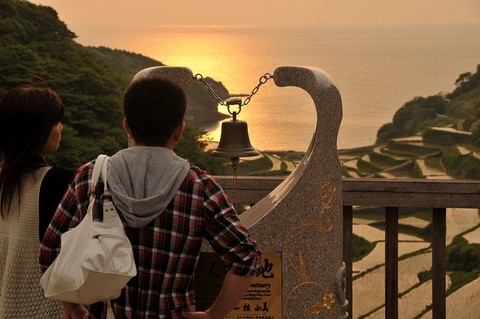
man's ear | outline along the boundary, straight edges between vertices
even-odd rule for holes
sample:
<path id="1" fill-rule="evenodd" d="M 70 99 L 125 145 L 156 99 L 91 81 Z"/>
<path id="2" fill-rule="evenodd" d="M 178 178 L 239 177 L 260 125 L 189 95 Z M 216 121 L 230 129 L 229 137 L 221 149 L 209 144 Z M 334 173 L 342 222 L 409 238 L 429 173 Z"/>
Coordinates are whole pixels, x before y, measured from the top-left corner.
<path id="1" fill-rule="evenodd" d="M 178 143 L 181 139 L 185 130 L 186 124 L 185 126 L 185 121 L 182 121 L 181 125 L 180 125 L 175 129 L 174 134 L 174 141 Z"/>
<path id="2" fill-rule="evenodd" d="M 128 125 L 128 124 L 125 118 L 124 117 L 122 124 L 123 128 L 127 135 L 128 139 L 132 139 L 133 140 L 134 138 L 130 128 Z"/>

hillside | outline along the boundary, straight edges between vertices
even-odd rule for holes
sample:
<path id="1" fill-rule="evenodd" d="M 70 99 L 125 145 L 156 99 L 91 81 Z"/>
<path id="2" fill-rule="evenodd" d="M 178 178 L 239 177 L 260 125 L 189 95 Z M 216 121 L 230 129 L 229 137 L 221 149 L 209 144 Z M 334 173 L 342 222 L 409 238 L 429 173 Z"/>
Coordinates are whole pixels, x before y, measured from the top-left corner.
<path id="1" fill-rule="evenodd" d="M 340 158 L 342 163 L 344 176 L 349 177 L 417 178 L 455 178 L 476 179 L 480 177 L 480 64 L 475 73 L 463 73 L 456 81 L 457 88 L 453 92 L 446 95 L 438 95 L 427 97 L 417 97 L 403 105 L 395 114 L 391 123 L 386 124 L 379 129 L 376 144 L 372 146 L 349 150 L 340 150 Z"/>
<path id="2" fill-rule="evenodd" d="M 125 75 L 129 79 L 140 70 L 151 66 L 164 65 L 163 63 L 137 53 L 129 52 L 124 50 L 112 49 L 102 46 L 100 47 L 86 47 L 85 49 L 112 67 L 121 74 Z M 217 100 L 211 95 L 207 91 L 201 82 L 195 80 L 191 85 L 186 88 L 188 99 L 188 106 L 186 116 L 186 120 L 195 125 L 199 125 L 218 121 L 226 117 L 217 111 Z M 229 97 L 229 93 L 222 83 L 208 77 L 204 79 L 215 91 L 223 100 Z"/>
<path id="3" fill-rule="evenodd" d="M 53 163 L 59 162 L 67 166 L 76 166 L 94 158 L 100 153 L 111 154 L 126 146 L 126 138 L 121 125 L 122 118 L 121 103 L 122 94 L 132 76 L 142 68 L 163 64 L 150 58 L 134 53 L 102 47 L 85 47 L 75 42 L 76 35 L 59 19 L 56 11 L 50 7 L 40 6 L 21 0 L 0 0 L 0 97 L 9 89 L 19 84 L 32 82 L 39 85 L 46 85 L 57 91 L 66 105 L 67 109 L 64 126 L 62 146 L 59 152 L 49 160 Z M 189 105 L 186 117 L 189 122 L 195 124 L 207 121 L 217 121 L 225 116 L 217 112 L 217 101 L 208 92 L 199 81 L 194 81 L 187 91 Z M 210 79 L 205 79 L 223 99 L 229 96 L 222 84 Z M 195 138 L 200 134 L 193 129 L 191 138 Z M 199 150 L 204 146 L 200 143 Z"/>

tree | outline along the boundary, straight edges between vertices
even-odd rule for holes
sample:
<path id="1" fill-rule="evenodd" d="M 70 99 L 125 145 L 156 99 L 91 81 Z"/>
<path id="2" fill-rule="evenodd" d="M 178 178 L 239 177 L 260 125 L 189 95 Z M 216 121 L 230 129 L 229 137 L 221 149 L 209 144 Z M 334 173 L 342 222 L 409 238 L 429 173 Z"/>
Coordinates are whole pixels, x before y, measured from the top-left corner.
<path id="1" fill-rule="evenodd" d="M 208 141 L 204 139 L 206 132 L 198 127 L 192 126 L 187 124 L 184 134 L 176 149 L 176 153 L 180 156 L 187 159 L 192 163 L 207 171 L 213 175 L 224 175 L 226 172 L 226 165 L 229 160 L 222 158 L 214 157 L 211 152 L 206 150 Z"/>
<path id="2" fill-rule="evenodd" d="M 444 97 L 440 95 L 435 95 L 428 97 L 416 97 L 402 106 L 394 115 L 392 123 L 388 123 L 380 128 L 377 134 L 377 143 L 382 143 L 391 138 L 414 135 L 421 132 L 425 129 L 432 125 L 435 121 L 439 121 L 438 116 L 444 114 L 447 108 L 448 100 Z M 440 120 L 444 120 L 443 116 Z"/>
<path id="3" fill-rule="evenodd" d="M 480 86 L 480 64 L 479 64 L 475 73 L 468 72 L 461 74 L 457 80 L 455 82 L 456 88 L 453 92 L 446 96 L 451 99 L 459 96 L 467 92 Z"/>

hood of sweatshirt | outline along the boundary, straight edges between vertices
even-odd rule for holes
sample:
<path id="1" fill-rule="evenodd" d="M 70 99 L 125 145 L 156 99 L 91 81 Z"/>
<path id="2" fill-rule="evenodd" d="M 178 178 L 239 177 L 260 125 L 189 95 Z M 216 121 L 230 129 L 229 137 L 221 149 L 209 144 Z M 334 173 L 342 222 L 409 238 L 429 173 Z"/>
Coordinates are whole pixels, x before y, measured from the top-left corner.
<path id="1" fill-rule="evenodd" d="M 109 159 L 107 174 L 108 186 L 114 203 L 124 217 L 129 227 L 143 227 L 162 213 L 173 198 L 188 173 L 190 166 L 188 161 L 176 155 L 174 151 L 161 147 L 133 146 L 118 152 Z"/>

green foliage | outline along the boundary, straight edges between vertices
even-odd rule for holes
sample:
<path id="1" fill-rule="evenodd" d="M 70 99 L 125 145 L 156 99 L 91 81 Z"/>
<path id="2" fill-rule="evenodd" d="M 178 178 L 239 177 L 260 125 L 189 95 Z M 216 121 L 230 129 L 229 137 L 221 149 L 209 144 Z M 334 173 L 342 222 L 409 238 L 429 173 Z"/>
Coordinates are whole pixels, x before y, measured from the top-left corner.
<path id="1" fill-rule="evenodd" d="M 50 7 L 44 6 L 38 6 L 26 1 L 10 0 L 2 0 L 0 3 L 0 45 L 8 45 L 14 43 L 28 44 L 38 42 L 43 42 L 60 41 L 66 39 L 72 39 L 76 37 L 74 33 L 70 31 L 64 23 L 58 20 L 58 15 L 56 11 Z"/>
<path id="2" fill-rule="evenodd" d="M 352 257 L 354 262 L 360 260 L 364 257 L 371 253 L 375 247 L 377 243 L 372 243 L 366 240 L 365 239 L 354 234 L 352 234 L 353 246 L 353 257 Z"/>
<path id="3" fill-rule="evenodd" d="M 43 6 L 37 6 L 25 1 L 3 0 L 0 3 L 0 81 L 0 92 L 2 96 L 9 89 L 21 83 L 39 82 L 35 78 L 43 78 L 45 83 L 58 93 L 66 105 L 66 115 L 64 121 L 63 141 L 60 151 L 49 159 L 52 163 L 73 167 L 96 157 L 100 152 L 111 153 L 126 146 L 126 138 L 121 128 L 122 112 L 120 106 L 122 93 L 128 78 L 116 72 L 109 66 L 73 41 L 74 35 L 58 17 L 56 12 L 51 8 Z"/>
<path id="4" fill-rule="evenodd" d="M 426 128 L 434 126 L 442 126 L 455 125 L 462 122 L 462 129 L 468 129 L 473 132 L 475 131 L 475 137 L 480 137 L 480 124 L 474 125 L 480 118 L 480 64 L 478 64 L 476 73 L 467 72 L 460 75 L 455 82 L 457 88 L 445 97 L 440 94 L 428 97 L 416 97 L 402 106 L 395 114 L 392 122 L 384 125 L 377 131 L 377 144 L 386 143 L 389 139 L 399 137 L 414 135 L 423 132 Z"/>
<path id="5" fill-rule="evenodd" d="M 268 175 L 270 170 L 273 166 L 272 162 L 267 156 L 263 156 L 253 160 L 246 160 L 242 161 L 239 165 L 238 172 L 237 170 L 238 175 Z"/>
<path id="6" fill-rule="evenodd" d="M 425 98 L 423 97 L 416 97 L 402 106 L 395 114 L 393 118 L 393 122 L 382 126 L 377 133 L 377 144 L 384 143 L 392 138 L 414 135 L 422 131 L 436 122 L 445 120 L 445 118 L 438 119 L 437 116 L 444 113 L 446 109 L 448 101 L 442 96 L 436 95 Z"/>
<path id="7" fill-rule="evenodd" d="M 451 245 L 447 248 L 447 255 L 446 262 L 447 270 L 452 271 L 457 271 L 470 272 L 476 270 L 480 271 L 480 244 L 470 244 L 461 236 L 456 236 L 453 241 Z"/>
<path id="8" fill-rule="evenodd" d="M 449 295 L 466 284 L 476 279 L 480 274 L 480 244 L 469 244 L 460 234 L 453 239 L 451 244 L 447 247 L 446 270 L 452 272 L 450 276 L 452 283 L 448 291 Z"/>
<path id="9" fill-rule="evenodd" d="M 434 143 L 448 144 L 452 145 L 453 144 L 468 144 L 472 143 L 472 135 L 468 133 L 461 131 L 448 131 L 440 129 L 432 128 L 427 128 L 423 134 L 423 140 Z"/>
<path id="10" fill-rule="evenodd" d="M 476 179 L 480 178 L 480 159 L 476 156 L 470 153 L 466 155 L 462 155 L 456 146 L 452 146 L 443 152 L 442 157 L 442 162 L 444 167 L 448 173 L 452 176 L 456 176 L 457 178 Z"/>
<path id="11" fill-rule="evenodd" d="M 447 295 L 449 295 L 467 284 L 478 278 L 480 272 L 477 268 L 477 270 L 471 272 L 457 271 L 450 274 L 451 282 L 451 284 L 447 292 Z"/>
<path id="12" fill-rule="evenodd" d="M 155 60 L 140 54 L 126 51 L 124 50 L 112 49 L 102 46 L 98 47 L 90 47 L 86 49 L 86 50 L 112 67 L 118 72 L 127 75 L 129 79 L 134 76 L 137 72 L 145 68 L 153 66 L 159 66 L 163 64 Z"/>
<path id="13" fill-rule="evenodd" d="M 480 178 L 480 164 L 478 156 L 478 148 L 480 144 L 480 65 L 477 65 L 477 72 L 473 74 L 469 72 L 460 75 L 456 82 L 457 88 L 454 92 L 445 96 L 437 95 L 425 98 L 417 97 L 403 105 L 395 114 L 392 122 L 384 125 L 377 132 L 376 146 L 383 146 L 378 148 L 384 156 L 391 156 L 396 155 L 415 162 L 433 156 L 442 159 L 433 165 L 434 170 L 456 178 L 475 179 Z M 357 154 L 344 152 L 343 155 L 356 156 L 356 171 L 349 170 L 343 175 L 382 177 L 399 176 L 397 168 L 389 162 L 388 157 L 373 159 L 374 151 L 366 150 Z M 414 165 L 412 170 L 403 175 L 404 178 L 423 177 L 423 161 L 418 165 Z M 432 167 L 431 162 L 425 162 L 427 168 L 426 173 L 432 172 L 427 169 Z M 462 148 L 463 155 L 458 151 L 457 146 Z M 382 167 L 387 163 L 390 167 Z"/>
<path id="14" fill-rule="evenodd" d="M 205 170 L 212 175 L 225 175 L 227 171 L 227 159 L 212 156 L 210 152 L 206 152 L 207 141 L 205 141 L 205 131 L 196 127 L 187 125 L 183 136 L 176 149 L 176 153 L 180 156 L 187 159 L 192 163 Z"/>
<path id="15" fill-rule="evenodd" d="M 471 72 L 467 72 L 460 75 L 459 74 L 459 78 L 455 81 L 456 88 L 453 92 L 446 96 L 451 99 L 452 99 L 466 93 L 467 92 L 471 90 L 480 86 L 480 63 L 478 66 L 477 64 L 477 69 L 476 73 L 472 74 Z"/>
<path id="16" fill-rule="evenodd" d="M 419 272 L 417 276 L 420 282 L 422 283 L 432 279 L 432 271 L 430 270 L 426 271 Z"/>

